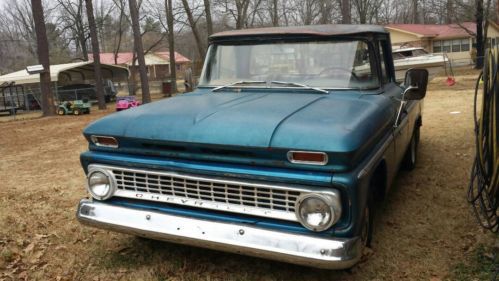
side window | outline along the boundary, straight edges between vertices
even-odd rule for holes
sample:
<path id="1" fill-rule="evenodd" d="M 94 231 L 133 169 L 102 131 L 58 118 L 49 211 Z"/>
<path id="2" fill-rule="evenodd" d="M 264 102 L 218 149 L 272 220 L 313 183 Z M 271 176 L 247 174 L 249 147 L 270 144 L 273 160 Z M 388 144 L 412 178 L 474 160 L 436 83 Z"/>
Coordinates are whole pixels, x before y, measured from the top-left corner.
<path id="1" fill-rule="evenodd" d="M 380 42 L 379 43 L 380 62 L 381 69 L 382 83 L 382 84 L 386 84 L 388 81 L 388 68 L 386 64 L 385 54 L 383 46 L 386 44 L 384 43 L 386 42 L 382 41 Z"/>

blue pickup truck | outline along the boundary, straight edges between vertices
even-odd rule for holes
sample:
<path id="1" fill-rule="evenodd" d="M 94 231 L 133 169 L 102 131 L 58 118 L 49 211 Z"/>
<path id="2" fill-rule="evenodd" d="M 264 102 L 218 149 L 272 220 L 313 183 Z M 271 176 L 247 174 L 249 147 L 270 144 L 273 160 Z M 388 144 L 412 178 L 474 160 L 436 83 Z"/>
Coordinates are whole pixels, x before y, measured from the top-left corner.
<path id="1" fill-rule="evenodd" d="M 89 125 L 83 132 L 89 143 L 89 150 L 81 155 L 81 162 L 88 179 L 87 189 L 92 198 L 80 200 L 76 216 L 82 224 L 144 237 L 254 256 L 319 268 L 338 269 L 353 267 L 360 259 L 363 247 L 369 247 L 373 234 L 374 207 L 376 202 L 383 199 L 400 167 L 412 169 L 416 163 L 423 104 L 428 78 L 427 70 L 415 69 L 407 71 L 403 85 L 396 84 L 389 33 L 382 27 L 365 25 L 325 25 L 315 26 L 250 29 L 212 34 L 198 88 L 193 92 L 109 115 Z"/>

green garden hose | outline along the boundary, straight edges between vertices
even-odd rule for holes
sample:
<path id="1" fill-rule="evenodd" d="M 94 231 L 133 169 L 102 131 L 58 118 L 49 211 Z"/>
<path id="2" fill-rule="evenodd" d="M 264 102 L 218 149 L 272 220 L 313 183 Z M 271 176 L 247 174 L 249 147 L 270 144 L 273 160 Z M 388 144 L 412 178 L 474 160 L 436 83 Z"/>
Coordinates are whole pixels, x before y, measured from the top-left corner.
<path id="1" fill-rule="evenodd" d="M 499 53 L 497 49 L 487 51 L 485 59 L 485 65 L 476 83 L 474 102 L 474 115 L 475 129 L 476 151 L 475 159 L 472 167 L 471 176 L 468 193 L 468 199 L 480 224 L 485 228 L 497 233 L 499 230 L 499 216 L 498 212 L 499 200 L 499 140 L 498 136 L 499 128 L 499 78 L 498 74 L 499 60 Z M 481 105 L 478 104 L 480 81 L 483 81 L 483 91 Z M 478 106 L 480 106 L 480 112 L 478 112 Z"/>

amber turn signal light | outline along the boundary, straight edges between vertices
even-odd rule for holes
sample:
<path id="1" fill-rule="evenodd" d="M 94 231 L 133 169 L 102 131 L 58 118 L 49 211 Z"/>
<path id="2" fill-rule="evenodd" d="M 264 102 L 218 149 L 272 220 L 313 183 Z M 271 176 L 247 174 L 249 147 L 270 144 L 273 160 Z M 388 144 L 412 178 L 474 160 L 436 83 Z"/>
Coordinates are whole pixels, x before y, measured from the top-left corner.
<path id="1" fill-rule="evenodd" d="M 292 163 L 302 164 L 317 165 L 326 165 L 328 161 L 328 158 L 326 153 L 322 152 L 318 152 L 298 151 L 288 151 L 287 156 L 288 160 Z"/>
<path id="2" fill-rule="evenodd" d="M 95 145 L 103 147 L 118 148 L 118 142 L 114 137 L 102 136 L 96 136 L 92 135 L 90 138 L 91 140 Z"/>

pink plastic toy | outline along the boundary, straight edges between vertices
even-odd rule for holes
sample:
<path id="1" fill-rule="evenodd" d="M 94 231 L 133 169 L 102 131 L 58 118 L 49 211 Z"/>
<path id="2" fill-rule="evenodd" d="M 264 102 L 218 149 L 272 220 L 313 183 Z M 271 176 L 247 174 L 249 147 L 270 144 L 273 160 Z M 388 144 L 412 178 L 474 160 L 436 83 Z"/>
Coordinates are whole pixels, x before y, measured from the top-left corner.
<path id="1" fill-rule="evenodd" d="M 140 101 L 137 101 L 135 97 L 136 96 L 127 96 L 123 97 L 117 97 L 116 104 L 116 111 L 119 111 L 131 108 L 132 107 L 136 107 L 140 105 L 141 105 Z"/>

